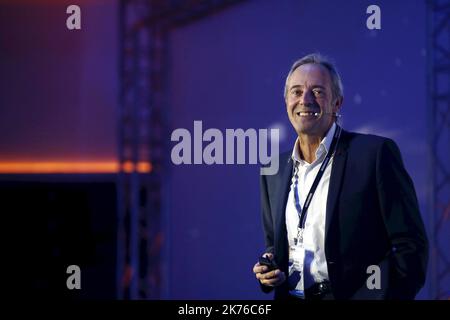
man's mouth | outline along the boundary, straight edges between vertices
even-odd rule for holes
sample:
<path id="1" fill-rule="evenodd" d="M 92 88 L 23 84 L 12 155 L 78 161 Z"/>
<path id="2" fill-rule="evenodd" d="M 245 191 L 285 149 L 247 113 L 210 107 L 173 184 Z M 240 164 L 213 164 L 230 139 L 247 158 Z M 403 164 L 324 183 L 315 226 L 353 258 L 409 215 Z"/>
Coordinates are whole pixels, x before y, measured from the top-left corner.
<path id="1" fill-rule="evenodd" d="M 320 116 L 320 112 L 308 111 L 298 111 L 300 112 L 295 112 L 296 115 L 301 117 L 316 116 L 316 117 Z"/>

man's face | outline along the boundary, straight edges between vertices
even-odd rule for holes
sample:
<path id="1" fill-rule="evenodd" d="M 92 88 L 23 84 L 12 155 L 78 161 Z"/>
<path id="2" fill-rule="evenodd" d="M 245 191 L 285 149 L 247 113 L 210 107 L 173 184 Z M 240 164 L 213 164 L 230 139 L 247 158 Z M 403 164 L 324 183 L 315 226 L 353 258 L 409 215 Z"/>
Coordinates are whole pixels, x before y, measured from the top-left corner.
<path id="1" fill-rule="evenodd" d="M 288 90 L 286 96 L 286 102 L 288 117 L 297 134 L 316 135 L 323 136 L 329 128 L 334 120 L 332 113 L 338 111 L 342 102 L 342 98 L 338 98 L 333 101 L 331 76 L 326 68 L 318 64 L 305 64 L 297 68 L 292 74 L 288 82 Z M 316 117 L 314 113 L 320 113 Z"/>

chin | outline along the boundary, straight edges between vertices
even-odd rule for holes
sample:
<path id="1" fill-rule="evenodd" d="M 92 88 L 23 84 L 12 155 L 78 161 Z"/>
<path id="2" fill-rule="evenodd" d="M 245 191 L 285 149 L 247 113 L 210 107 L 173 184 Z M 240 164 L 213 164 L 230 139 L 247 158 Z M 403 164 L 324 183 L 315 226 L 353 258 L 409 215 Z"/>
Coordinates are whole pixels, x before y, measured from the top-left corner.
<path id="1" fill-rule="evenodd" d="M 299 124 L 297 123 L 295 127 L 298 132 L 305 133 L 312 133 L 313 130 L 314 132 L 314 125 L 312 124 L 304 124 L 306 123 Z"/>

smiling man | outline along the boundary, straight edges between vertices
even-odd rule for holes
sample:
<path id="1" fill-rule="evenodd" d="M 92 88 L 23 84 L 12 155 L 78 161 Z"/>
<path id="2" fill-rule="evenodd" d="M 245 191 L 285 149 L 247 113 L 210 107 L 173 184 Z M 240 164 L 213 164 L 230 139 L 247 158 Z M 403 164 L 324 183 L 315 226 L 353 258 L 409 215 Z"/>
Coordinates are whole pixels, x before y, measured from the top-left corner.
<path id="1" fill-rule="evenodd" d="M 287 76 L 284 93 L 288 117 L 298 136 L 292 150 L 280 155 L 279 161 L 280 167 L 278 174 L 271 176 L 261 176 L 261 194 L 262 216 L 266 247 L 264 258 L 254 265 L 253 270 L 264 292 L 271 292 L 275 287 L 275 299 L 310 300 L 345 299 L 413 299 L 424 283 L 428 256 L 428 244 L 412 181 L 404 167 L 399 150 L 394 141 L 382 137 L 347 132 L 336 123 L 343 101 L 343 91 L 340 77 L 333 65 L 319 54 L 311 54 L 295 62 Z"/>

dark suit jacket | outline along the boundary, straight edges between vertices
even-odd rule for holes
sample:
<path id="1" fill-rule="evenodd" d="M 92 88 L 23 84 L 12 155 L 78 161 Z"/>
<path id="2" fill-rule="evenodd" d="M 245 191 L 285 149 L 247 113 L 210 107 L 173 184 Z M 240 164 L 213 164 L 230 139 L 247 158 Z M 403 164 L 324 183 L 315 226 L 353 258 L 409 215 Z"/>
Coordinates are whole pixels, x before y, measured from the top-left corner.
<path id="1" fill-rule="evenodd" d="M 413 299 L 424 283 L 428 256 L 428 242 L 419 210 L 413 183 L 404 167 L 398 147 L 391 139 L 342 131 L 333 161 L 326 208 L 325 251 L 329 277 L 334 297 L 338 299 Z M 293 166 L 290 151 L 280 155 L 279 163 L 280 167 L 277 175 L 261 175 L 261 192 L 262 218 L 265 237 L 266 252 L 272 252 L 281 270 L 288 274 L 288 246 L 285 222 L 285 212 Z M 381 289 L 368 290 L 366 283 L 369 276 L 367 269 L 371 265 L 378 265 L 381 269 L 382 282 Z M 287 282 L 275 288 L 275 299 L 285 298 L 288 293 Z M 272 288 L 261 285 L 263 291 L 270 292 Z"/>

